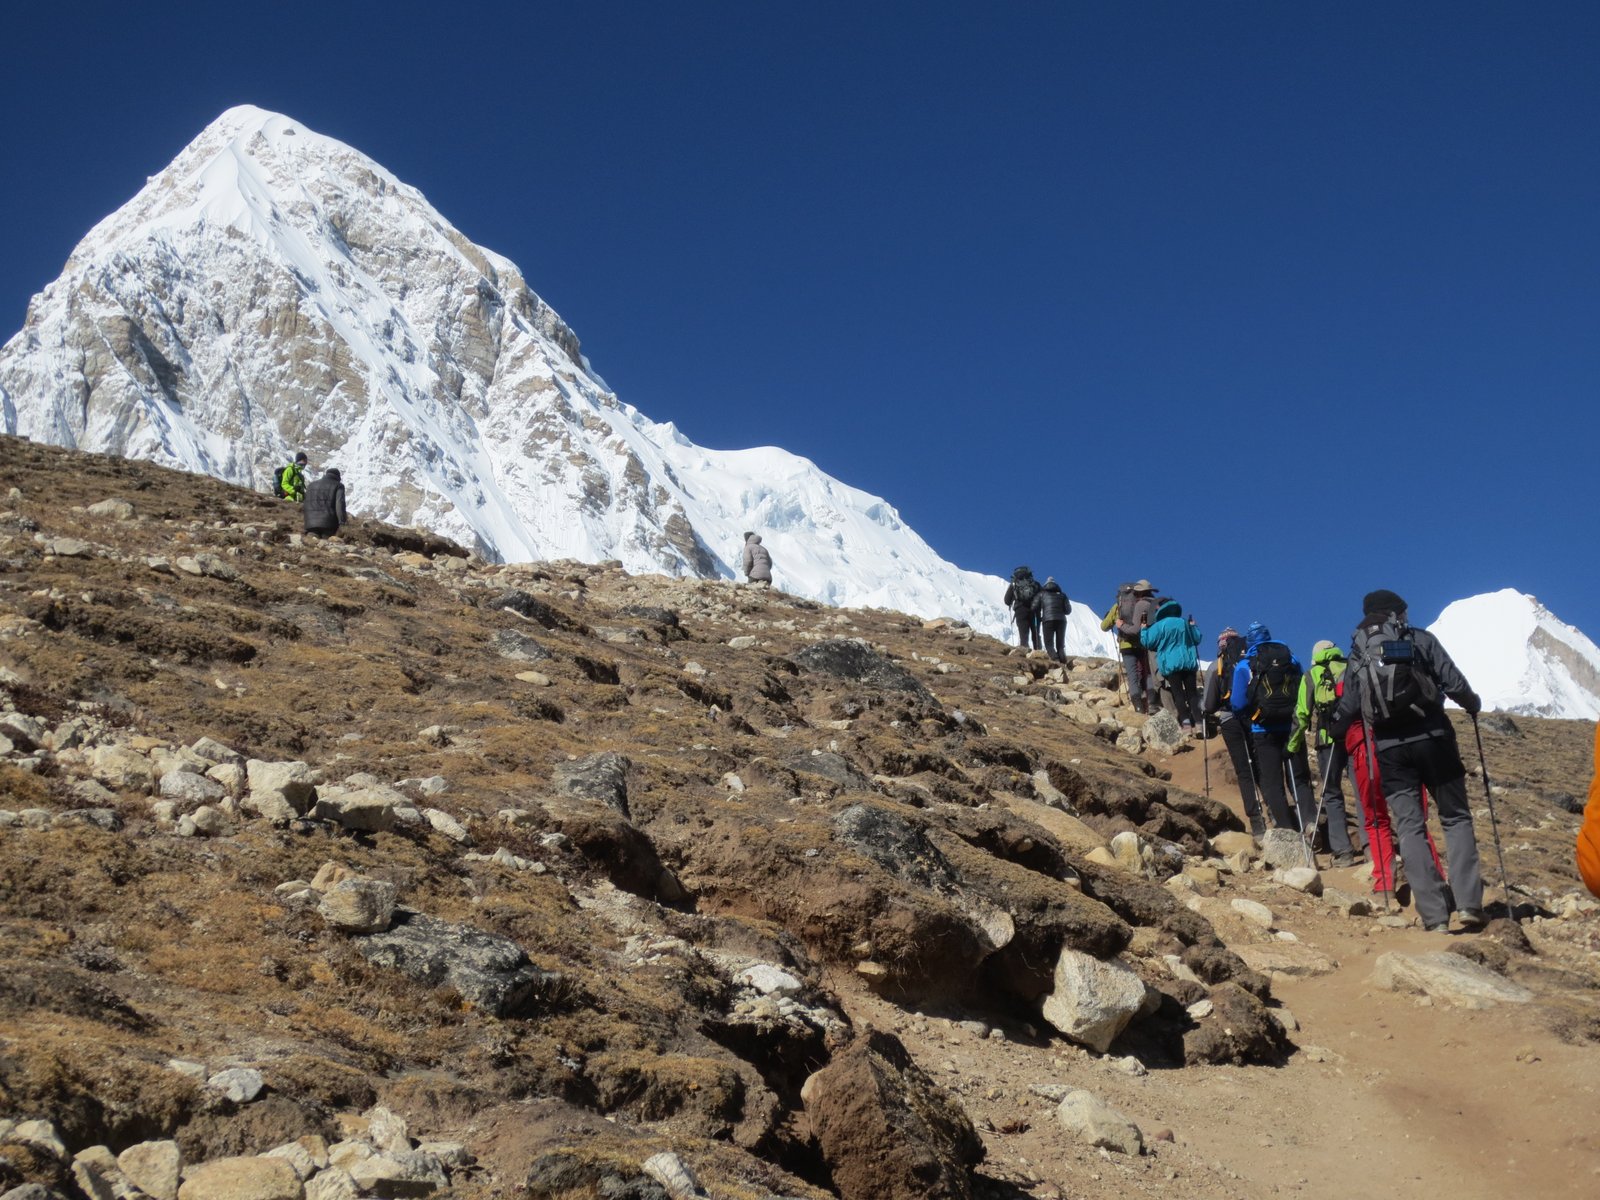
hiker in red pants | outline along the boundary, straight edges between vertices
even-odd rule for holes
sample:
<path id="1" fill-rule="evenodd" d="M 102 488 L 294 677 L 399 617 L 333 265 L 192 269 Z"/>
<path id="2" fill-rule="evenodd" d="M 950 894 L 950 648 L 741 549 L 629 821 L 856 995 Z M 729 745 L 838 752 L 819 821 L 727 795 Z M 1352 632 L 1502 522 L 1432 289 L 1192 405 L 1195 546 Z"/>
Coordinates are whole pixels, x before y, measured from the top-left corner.
<path id="1" fill-rule="evenodd" d="M 1369 843 L 1374 893 L 1383 897 L 1386 909 L 1396 889 L 1395 855 L 1396 851 L 1390 819 L 1375 755 L 1368 753 L 1364 723 L 1354 722 L 1345 734 L 1345 746 L 1356 775 L 1357 795 Z M 1428 795 L 1424 788 L 1420 794 L 1427 846 L 1436 868 L 1444 877 L 1444 870 L 1431 834 L 1426 825 Z"/>

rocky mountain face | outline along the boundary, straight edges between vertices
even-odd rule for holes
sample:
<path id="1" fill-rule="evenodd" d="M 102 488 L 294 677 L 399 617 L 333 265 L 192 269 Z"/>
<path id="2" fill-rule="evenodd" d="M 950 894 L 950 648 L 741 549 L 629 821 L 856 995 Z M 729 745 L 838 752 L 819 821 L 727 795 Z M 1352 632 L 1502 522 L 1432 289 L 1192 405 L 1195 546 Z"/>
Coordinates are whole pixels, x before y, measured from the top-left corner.
<path id="1" fill-rule="evenodd" d="M 746 529 L 761 532 L 774 558 L 780 588 L 826 602 L 963 618 L 992 633 L 1004 631 L 1003 582 L 947 564 L 882 500 L 830 478 L 810 462 L 776 448 L 708 451 L 619 400 L 590 368 L 571 329 L 529 286 L 513 263 L 468 241 L 415 190 L 357 151 L 281 115 L 243 106 L 226 112 L 74 250 L 61 276 L 31 302 L 23 328 L 0 351 L 0 415 L 4 431 L 59 445 L 144 459 L 264 491 L 277 467 L 304 448 L 316 469 L 338 466 L 356 510 L 387 522 L 432 529 L 496 561 L 615 560 L 631 571 L 704 578 L 735 577 Z M 1069 650 L 1094 653 L 1103 641 L 1087 611 L 1071 625 Z"/>
<path id="2" fill-rule="evenodd" d="M 441 538 L 362 519 L 333 540 L 302 539 L 288 507 L 261 494 L 139 462 L 0 438 L 0 918 L 0 1192 L 14 1198 L 477 1196 L 899 1200 L 1154 1195 L 1266 1197 L 1306 1164 L 1326 1120 L 1357 1121 L 1390 1103 L 1382 1072 L 1401 1080 L 1393 1114 L 1362 1134 L 1396 1171 L 1421 1172 L 1410 1080 L 1425 1068 L 1444 1111 L 1470 1107 L 1484 1055 L 1512 1055 L 1483 1011 L 1460 1080 L 1446 1070 L 1462 1034 L 1448 1005 L 1516 1007 L 1507 1036 L 1547 1070 L 1501 1079 L 1523 1186 L 1550 1195 L 1589 1121 L 1590 1060 L 1561 1050 L 1597 1026 L 1593 905 L 1571 893 L 1572 789 L 1590 742 L 1572 722 L 1485 722 L 1525 932 L 1502 920 L 1476 939 L 1412 933 L 1406 912 L 1377 919 L 1358 873 L 1308 870 L 1294 834 L 1243 834 L 1222 769 L 1164 713 L 1147 721 L 1123 707 L 1107 660 L 1027 657 L 958 623 L 846 608 L 717 581 L 631 575 L 612 563 L 488 564 Z M 1469 1140 L 1441 1177 L 1460 1195 L 1483 1168 Z M 1357 1033 L 1387 1022 L 1402 1032 L 1367 1056 Z"/>

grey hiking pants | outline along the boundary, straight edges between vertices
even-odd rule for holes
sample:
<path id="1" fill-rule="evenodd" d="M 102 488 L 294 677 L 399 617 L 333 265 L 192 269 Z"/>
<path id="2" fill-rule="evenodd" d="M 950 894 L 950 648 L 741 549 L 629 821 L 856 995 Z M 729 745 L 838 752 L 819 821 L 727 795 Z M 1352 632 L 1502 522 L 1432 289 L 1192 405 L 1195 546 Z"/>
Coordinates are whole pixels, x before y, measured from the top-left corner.
<path id="1" fill-rule="evenodd" d="M 1447 725 L 1404 741 L 1377 744 L 1377 757 L 1385 799 L 1418 914 L 1426 927 L 1449 921 L 1452 893 L 1456 911 L 1482 909 L 1483 884 L 1474 827 L 1465 787 L 1465 770 L 1458 751 L 1453 729 Z M 1448 886 L 1441 878 L 1425 836 L 1425 820 L 1420 791 L 1424 786 L 1433 797 L 1444 836 L 1450 879 Z"/>
<path id="2" fill-rule="evenodd" d="M 1357 844 L 1352 844 L 1347 823 L 1347 812 L 1343 792 L 1342 777 L 1349 772 L 1354 788 L 1355 782 L 1348 752 L 1341 741 L 1328 745 L 1318 745 L 1318 756 L 1323 775 L 1323 785 L 1320 806 L 1327 823 L 1329 851 L 1335 855 L 1352 854 L 1358 845 L 1365 846 L 1365 838 L 1361 823 L 1357 822 Z"/>

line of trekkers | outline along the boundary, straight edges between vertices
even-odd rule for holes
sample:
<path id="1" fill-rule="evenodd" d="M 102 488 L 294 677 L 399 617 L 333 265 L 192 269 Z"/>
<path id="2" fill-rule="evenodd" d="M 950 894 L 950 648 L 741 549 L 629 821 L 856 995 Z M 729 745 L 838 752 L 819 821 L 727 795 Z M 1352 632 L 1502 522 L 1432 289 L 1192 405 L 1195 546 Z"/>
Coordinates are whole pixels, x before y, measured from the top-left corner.
<path id="1" fill-rule="evenodd" d="M 1461 930 L 1483 927 L 1483 882 L 1466 785 L 1466 770 L 1443 701 L 1448 696 L 1475 720 L 1482 703 L 1436 637 L 1407 623 L 1407 603 L 1391 590 L 1368 592 L 1347 656 L 1330 640 L 1316 642 L 1308 669 L 1260 623 L 1219 633 L 1216 656 L 1196 697 L 1199 630 L 1175 600 L 1159 596 L 1147 579 L 1123 585 L 1100 627 L 1115 634 L 1133 708 L 1147 714 L 1161 705 L 1163 692 L 1181 726 L 1206 738 L 1220 733 L 1231 759 L 1250 830 L 1258 838 L 1271 826 L 1295 831 L 1306 841 L 1309 858 L 1321 824 L 1334 867 L 1352 867 L 1370 852 L 1374 891 L 1390 909 L 1410 891 L 1425 929 L 1446 932 L 1453 913 Z M 1020 645 L 1028 644 L 1022 599 L 1032 572 L 1019 567 L 1005 596 L 1017 617 Z M 1443 831 L 1448 874 L 1426 826 L 1430 795 Z M 1350 825 L 1341 781 L 1349 773 L 1360 809 L 1359 822 Z M 1314 752 L 1321 785 L 1314 784 L 1310 751 Z"/>

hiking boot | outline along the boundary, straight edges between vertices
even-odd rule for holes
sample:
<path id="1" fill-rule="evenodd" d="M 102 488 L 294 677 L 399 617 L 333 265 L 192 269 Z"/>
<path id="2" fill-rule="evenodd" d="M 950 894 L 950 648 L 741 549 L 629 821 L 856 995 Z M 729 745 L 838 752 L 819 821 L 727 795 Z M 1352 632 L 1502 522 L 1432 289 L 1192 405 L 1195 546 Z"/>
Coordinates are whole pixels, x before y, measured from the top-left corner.
<path id="1" fill-rule="evenodd" d="M 1333 856 L 1332 866 L 1336 868 L 1347 868 L 1356 865 L 1359 860 L 1357 856 L 1353 853 L 1344 853 Z"/>
<path id="2" fill-rule="evenodd" d="M 1449 933 L 1449 928 L 1448 921 L 1429 924 L 1424 926 L 1424 932 L 1431 933 Z"/>
<path id="3" fill-rule="evenodd" d="M 1482 929 L 1487 923 L 1486 915 L 1482 909 L 1465 909 L 1458 914 L 1459 926 L 1465 931 L 1474 931 Z"/>

